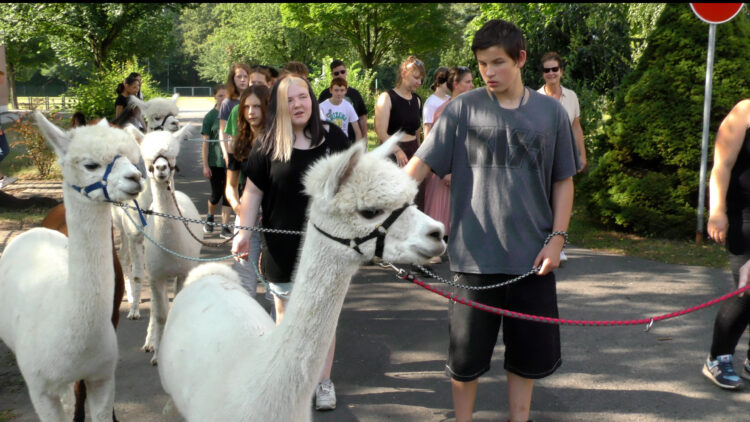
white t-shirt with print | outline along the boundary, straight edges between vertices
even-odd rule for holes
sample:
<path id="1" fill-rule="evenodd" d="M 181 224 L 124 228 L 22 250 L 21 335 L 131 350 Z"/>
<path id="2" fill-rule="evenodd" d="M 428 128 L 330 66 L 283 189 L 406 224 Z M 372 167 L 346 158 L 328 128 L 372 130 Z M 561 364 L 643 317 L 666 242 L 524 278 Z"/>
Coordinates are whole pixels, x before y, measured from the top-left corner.
<path id="1" fill-rule="evenodd" d="M 353 106 L 348 102 L 344 100 L 338 105 L 331 104 L 330 99 L 328 99 L 319 104 L 321 117 L 337 125 L 348 135 L 349 123 L 355 122 L 359 119 Z"/>
<path id="2" fill-rule="evenodd" d="M 424 104 L 423 109 L 423 124 L 432 124 L 435 111 L 444 103 L 450 99 L 450 96 L 440 97 L 432 93 L 427 99 Z"/>

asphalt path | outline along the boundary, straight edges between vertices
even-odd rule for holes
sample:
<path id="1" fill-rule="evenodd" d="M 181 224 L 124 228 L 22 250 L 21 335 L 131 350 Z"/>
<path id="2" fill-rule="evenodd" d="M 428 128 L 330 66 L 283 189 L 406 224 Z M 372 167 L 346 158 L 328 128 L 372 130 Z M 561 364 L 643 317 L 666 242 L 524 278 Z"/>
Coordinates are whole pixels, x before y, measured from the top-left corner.
<path id="1" fill-rule="evenodd" d="M 726 392 L 712 385 L 699 371 L 709 349 L 716 306 L 681 317 L 657 323 L 646 333 L 643 326 L 617 327 L 562 327 L 563 364 L 555 374 L 536 383 L 531 416 L 536 421 L 750 421 L 750 388 L 739 392 Z M 338 398 L 337 410 L 314 413 L 314 421 L 454 421 L 449 380 L 444 372 L 447 343 L 447 300 L 395 277 L 392 271 L 365 265 L 353 279 L 339 320 L 333 376 Z M 696 266 L 669 265 L 641 259 L 597 253 L 573 246 L 567 249 L 568 262 L 557 271 L 560 317 L 584 320 L 621 320 L 646 318 L 693 306 L 728 292 L 732 286 L 729 272 Z M 140 321 L 126 320 L 127 303 L 123 301 L 118 332 L 120 355 L 116 377 L 116 410 L 120 421 L 159 421 L 167 398 L 161 387 L 157 369 L 149 364 L 150 355 L 139 351 L 145 336 L 150 307 L 148 291 L 145 287 Z M 6 347 L 0 344 L 0 421 L 37 421 L 24 384 Z M 503 366 L 503 344 L 499 339 L 490 371 L 480 379 L 475 421 L 506 421 L 507 392 Z M 176 187 L 189 195 L 204 214 L 210 186 L 200 173 L 200 142 L 184 143 L 178 162 L 181 171 L 176 178 Z M 736 368 L 743 361 L 749 338 L 745 333 L 735 354 Z M 199 127 L 204 111 L 181 114 L 182 121 L 193 120 Z M 203 257 L 228 255 L 228 249 L 210 251 L 203 247 Z M 433 266 L 441 275 L 448 276 L 448 264 Z M 263 298 L 262 286 L 259 290 L 260 303 L 270 306 Z M 207 240 L 219 241 L 217 229 Z"/>

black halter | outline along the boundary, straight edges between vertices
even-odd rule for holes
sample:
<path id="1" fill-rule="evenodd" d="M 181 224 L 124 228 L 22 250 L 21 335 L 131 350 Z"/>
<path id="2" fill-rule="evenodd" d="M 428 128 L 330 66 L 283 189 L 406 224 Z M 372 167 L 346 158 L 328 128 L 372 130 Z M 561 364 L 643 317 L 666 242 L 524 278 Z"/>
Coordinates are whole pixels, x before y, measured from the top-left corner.
<path id="1" fill-rule="evenodd" d="M 150 128 L 150 131 L 164 130 L 164 126 L 166 122 L 166 121 L 169 117 L 173 117 L 174 119 L 174 115 L 172 113 L 168 113 L 163 119 L 160 125 L 153 128 Z"/>
<path id="2" fill-rule="evenodd" d="M 374 256 L 382 259 L 385 238 L 387 234 L 388 229 L 399 217 L 407 208 L 413 205 L 406 203 L 401 207 L 393 211 L 384 222 L 373 229 L 368 235 L 352 239 L 345 239 L 333 236 L 325 232 L 316 225 L 314 226 L 320 233 L 333 240 L 353 249 L 362 256 L 363 254 L 359 247 L 363 243 L 371 239 L 376 238 L 376 248 Z"/>

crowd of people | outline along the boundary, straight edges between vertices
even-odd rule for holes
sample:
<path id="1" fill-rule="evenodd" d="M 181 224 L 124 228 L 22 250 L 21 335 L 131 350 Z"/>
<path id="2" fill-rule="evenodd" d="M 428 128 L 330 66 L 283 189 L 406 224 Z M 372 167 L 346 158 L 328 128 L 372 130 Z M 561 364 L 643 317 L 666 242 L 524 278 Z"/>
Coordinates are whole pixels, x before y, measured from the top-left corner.
<path id="1" fill-rule="evenodd" d="M 395 87 L 379 94 L 374 108 L 374 128 L 379 144 L 400 130 L 404 135 L 391 158 L 420 184 L 415 202 L 419 208 L 446 226 L 447 256 L 433 258 L 432 264 L 448 259 L 455 283 L 454 294 L 481 303 L 528 314 L 558 317 L 554 270 L 566 259 L 562 252 L 573 207 L 573 177 L 588 167 L 580 107 L 576 93 L 562 85 L 564 62 L 559 53 L 547 52 L 537 65 L 545 83 L 537 89 L 525 86 L 520 73 L 527 64 L 527 46 L 522 32 L 513 23 L 491 19 L 475 33 L 472 48 L 484 86 L 475 89 L 473 72 L 466 66 L 438 67 L 432 74 L 431 94 L 425 101 L 416 93 L 427 75 L 424 63 L 412 54 L 399 65 Z M 228 225 L 234 212 L 236 225 L 300 231 L 304 228 L 308 198 L 303 191 L 302 178 L 309 166 L 320 157 L 348 148 L 354 140 L 368 137 L 368 110 L 361 93 L 348 84 L 346 64 L 340 60 L 330 62 L 332 81 L 316 96 L 308 79 L 308 68 L 300 62 L 288 62 L 280 72 L 270 66 L 231 65 L 226 82 L 214 88 L 215 105 L 202 121 L 202 168 L 211 188 L 204 232 L 213 232 L 214 215 L 220 206 L 221 222 Z M 472 421 L 479 377 L 488 371 L 500 330 L 505 348 L 504 368 L 507 376 L 509 421 L 529 421 L 534 381 L 551 375 L 562 365 L 559 326 L 504 317 L 449 302 L 449 347 L 445 369 L 451 381 L 456 421 Z M 737 287 L 746 285 L 750 276 L 750 231 L 743 217 L 750 205 L 746 173 L 750 167 L 750 102 L 739 103 L 719 127 L 711 186 L 711 211 L 707 231 L 717 242 L 726 243 Z M 232 240 L 232 253 L 237 255 L 234 265 L 251 297 L 256 295 L 259 274 L 267 283 L 276 324 L 282 322 L 291 290 L 301 239 L 272 233 L 221 228 L 220 237 Z M 731 365 L 735 348 L 750 319 L 750 294 L 725 301 L 717 314 L 712 346 L 702 372 L 722 388 L 739 388 L 742 382 Z M 141 98 L 141 75 L 131 73 L 117 88 L 116 121 L 146 127 L 137 112 L 123 117 L 130 96 Z M 331 376 L 335 347 L 334 337 L 313 403 L 317 410 L 334 409 L 337 401 Z M 473 289 L 510 280 L 534 267 L 539 271 L 518 283 L 487 291 Z M 0 130 L 0 162 L 7 154 L 7 141 Z M 741 376 L 750 379 L 750 349 Z M 13 182 L 0 174 L 0 186 Z"/>

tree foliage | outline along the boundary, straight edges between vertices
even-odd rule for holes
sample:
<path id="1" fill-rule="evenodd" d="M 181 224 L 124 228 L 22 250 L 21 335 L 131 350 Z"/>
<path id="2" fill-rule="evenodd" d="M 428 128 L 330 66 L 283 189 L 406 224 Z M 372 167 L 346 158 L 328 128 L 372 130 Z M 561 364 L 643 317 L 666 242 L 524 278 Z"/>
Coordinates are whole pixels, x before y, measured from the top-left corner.
<path id="1" fill-rule="evenodd" d="M 447 6 L 435 3 L 316 3 L 312 4 L 289 3 L 280 5 L 284 24 L 300 29 L 314 38 L 332 41 L 340 40 L 345 41 L 347 46 L 355 50 L 364 69 L 372 69 L 384 62 L 388 57 L 395 58 L 409 54 L 424 55 L 431 51 L 438 51 L 449 43 L 446 36 L 451 28 L 446 22 Z"/>
<path id="2" fill-rule="evenodd" d="M 704 94 L 708 26 L 695 17 L 687 5 L 668 4 L 665 8 L 648 40 L 648 44 L 637 67 L 624 81 L 616 97 L 611 121 L 607 126 L 607 143 L 609 148 L 585 184 L 585 189 L 591 193 L 588 206 L 593 215 L 599 217 L 602 222 L 641 234 L 673 237 L 688 236 L 693 232 L 696 213 L 702 130 L 702 113 Z M 750 69 L 746 65 L 750 60 L 750 20 L 742 13 L 730 22 L 718 26 L 714 70 L 710 133 L 715 133 L 719 123 L 737 101 L 750 95 Z"/>
<path id="3" fill-rule="evenodd" d="M 284 25 L 279 3 L 233 4 L 203 4 L 197 9 L 182 14 L 180 26 L 184 34 L 184 47 L 195 61 L 197 70 L 202 78 L 218 82 L 225 82 L 231 63 L 242 62 L 249 64 L 262 64 L 280 67 L 285 63 L 293 60 L 305 63 L 309 66 L 329 52 L 341 47 L 343 43 L 323 37 L 314 37 L 301 29 Z"/>

